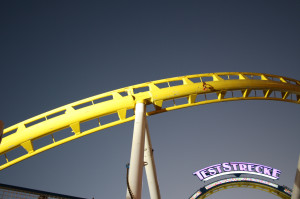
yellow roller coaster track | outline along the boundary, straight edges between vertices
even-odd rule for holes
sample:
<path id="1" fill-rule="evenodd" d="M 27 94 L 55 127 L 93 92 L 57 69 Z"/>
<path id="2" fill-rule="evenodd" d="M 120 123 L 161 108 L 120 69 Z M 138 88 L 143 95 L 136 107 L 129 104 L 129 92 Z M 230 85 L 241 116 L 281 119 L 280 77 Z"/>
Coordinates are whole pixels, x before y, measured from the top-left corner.
<path id="1" fill-rule="evenodd" d="M 101 94 L 78 101 L 55 109 L 26 120 L 17 124 L 4 129 L 3 141 L 0 145 L 0 155 L 5 157 L 5 161 L 0 167 L 1 170 L 30 157 L 57 146 L 81 137 L 119 124 L 134 120 L 134 114 L 128 115 L 132 113 L 136 103 L 141 102 L 145 103 L 147 107 L 152 104 L 154 106 L 153 110 L 147 112 L 147 116 L 183 108 L 211 103 L 240 100 L 272 100 L 292 102 L 300 105 L 300 81 L 285 77 L 275 75 L 245 72 L 226 72 L 222 73 L 212 73 L 191 75 L 171 78 L 144 83 L 123 88 Z M 45 136 L 52 136 L 51 143 L 39 148 L 35 147 L 33 142 Z M 53 134 L 58 135 L 67 128 L 71 128 L 73 133 L 71 135 L 58 141 Z M 82 125 L 92 120 L 97 121 L 97 125 L 86 130 L 82 130 Z M 24 153 L 16 157 L 10 157 L 10 153 L 18 148 L 23 148 Z M 116 119 L 107 123 L 103 122 L 105 117 L 113 114 L 117 115 Z"/>

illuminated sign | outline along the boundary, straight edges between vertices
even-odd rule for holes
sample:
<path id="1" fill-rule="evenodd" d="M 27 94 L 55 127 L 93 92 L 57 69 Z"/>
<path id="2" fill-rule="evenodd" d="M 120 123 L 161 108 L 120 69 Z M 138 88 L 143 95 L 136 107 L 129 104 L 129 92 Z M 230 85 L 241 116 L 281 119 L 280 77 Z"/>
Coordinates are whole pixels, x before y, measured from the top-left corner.
<path id="1" fill-rule="evenodd" d="M 233 188 L 238 187 L 247 188 L 245 187 L 252 188 L 256 188 L 261 190 L 265 190 L 260 188 L 260 186 L 258 186 L 250 184 L 238 185 L 240 183 L 246 182 L 250 182 L 265 185 L 274 188 L 268 192 L 275 193 L 273 189 L 275 189 L 280 192 L 286 194 L 290 197 L 292 195 L 292 191 L 288 187 L 279 185 L 265 180 L 253 178 L 245 177 L 239 177 L 235 178 L 229 178 L 220 180 L 207 185 L 201 188 L 190 197 L 189 199 L 198 199 L 203 197 L 200 197 L 210 192 L 211 194 L 217 192 L 212 190 L 219 186 L 226 184 L 232 184 L 226 187 L 222 187 L 218 190 L 222 190 L 228 188 Z"/>
<path id="2" fill-rule="evenodd" d="M 197 199 L 198 196 L 201 195 L 202 192 L 201 191 L 197 191 L 192 197 L 189 198 L 192 199 Z"/>
<path id="3" fill-rule="evenodd" d="M 278 188 L 278 185 L 273 183 L 258 179 L 252 178 L 228 178 L 230 179 L 221 180 L 213 183 L 209 185 L 205 186 L 206 190 L 207 190 L 219 185 L 232 182 L 239 182 L 243 181 L 254 182 L 262 184 L 267 184 L 265 185 L 271 186 L 275 188 Z"/>
<path id="4" fill-rule="evenodd" d="M 292 191 L 286 188 L 284 188 L 284 192 L 289 193 L 287 194 L 292 195 Z"/>
<path id="5" fill-rule="evenodd" d="M 280 176 L 281 171 L 277 169 L 263 165 L 258 164 L 254 163 L 240 162 L 228 162 L 230 163 L 225 163 L 213 165 L 197 171 L 192 174 L 196 175 L 202 182 L 202 180 L 206 181 L 219 176 L 233 174 L 254 174 L 273 179 L 279 179 L 279 174 Z"/>

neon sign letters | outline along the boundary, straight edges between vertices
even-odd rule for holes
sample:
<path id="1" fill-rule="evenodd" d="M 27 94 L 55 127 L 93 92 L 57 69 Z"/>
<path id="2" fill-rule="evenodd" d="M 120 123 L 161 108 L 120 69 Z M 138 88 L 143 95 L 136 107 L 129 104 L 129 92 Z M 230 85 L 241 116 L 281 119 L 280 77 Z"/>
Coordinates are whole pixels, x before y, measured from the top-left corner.
<path id="1" fill-rule="evenodd" d="M 196 175 L 202 182 L 202 180 L 206 181 L 219 176 L 233 174 L 254 174 L 273 179 L 279 179 L 279 176 L 281 172 L 280 170 L 267 166 L 259 164 L 254 163 L 240 162 L 228 162 L 230 163 L 225 163 L 213 165 L 197 171 L 192 174 Z"/>

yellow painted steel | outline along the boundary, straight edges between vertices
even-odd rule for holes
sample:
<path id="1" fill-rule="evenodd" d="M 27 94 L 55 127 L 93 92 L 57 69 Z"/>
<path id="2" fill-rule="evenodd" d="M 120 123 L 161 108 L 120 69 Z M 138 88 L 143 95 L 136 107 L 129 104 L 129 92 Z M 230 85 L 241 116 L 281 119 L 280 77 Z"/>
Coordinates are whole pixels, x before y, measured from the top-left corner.
<path id="1" fill-rule="evenodd" d="M 197 199 L 202 199 L 207 198 L 213 194 L 220 191 L 227 189 L 236 188 L 247 188 L 256 189 L 271 193 L 272 194 L 280 198 L 285 199 L 289 199 L 292 197 L 287 194 L 272 187 L 262 184 L 251 182 L 233 182 L 231 183 L 223 184 L 213 188 L 202 195 Z"/>
<path id="2" fill-rule="evenodd" d="M 5 156 L 6 162 L 0 166 L 1 170 L 30 157 L 57 146 L 81 137 L 119 124 L 134 120 L 135 115 L 128 115 L 134 108 L 136 103 L 142 102 L 149 106 L 154 105 L 153 110 L 147 112 L 147 116 L 178 109 L 211 103 L 240 100 L 273 100 L 289 102 L 300 104 L 300 81 L 285 77 L 275 75 L 245 72 L 226 72 L 222 73 L 212 73 L 191 75 L 171 78 L 144 83 L 123 88 L 101 94 L 78 101 L 55 109 L 26 120 L 5 129 L 2 142 L 0 145 L 0 155 Z M 48 135 L 52 136 L 52 143 L 40 148 L 34 147 L 34 141 Z M 63 139 L 56 141 L 54 134 L 58 134 L 68 128 L 72 129 L 73 134 Z M 82 123 L 95 119 L 99 125 L 87 130 L 81 130 Z M 10 151 L 17 149 L 19 147 L 23 148 L 25 152 L 14 159 L 9 155 Z M 117 119 L 103 125 L 103 117 L 112 114 L 117 114 Z"/>

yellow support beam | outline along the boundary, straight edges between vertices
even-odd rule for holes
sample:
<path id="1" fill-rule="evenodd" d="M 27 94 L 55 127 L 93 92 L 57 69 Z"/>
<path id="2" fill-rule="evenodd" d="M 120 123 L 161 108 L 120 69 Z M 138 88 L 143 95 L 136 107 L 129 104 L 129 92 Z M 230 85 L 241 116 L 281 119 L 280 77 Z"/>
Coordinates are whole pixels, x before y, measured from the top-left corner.
<path id="1" fill-rule="evenodd" d="M 25 142 L 20 145 L 29 153 L 32 153 L 34 151 L 33 146 L 31 140 L 29 140 Z"/>

